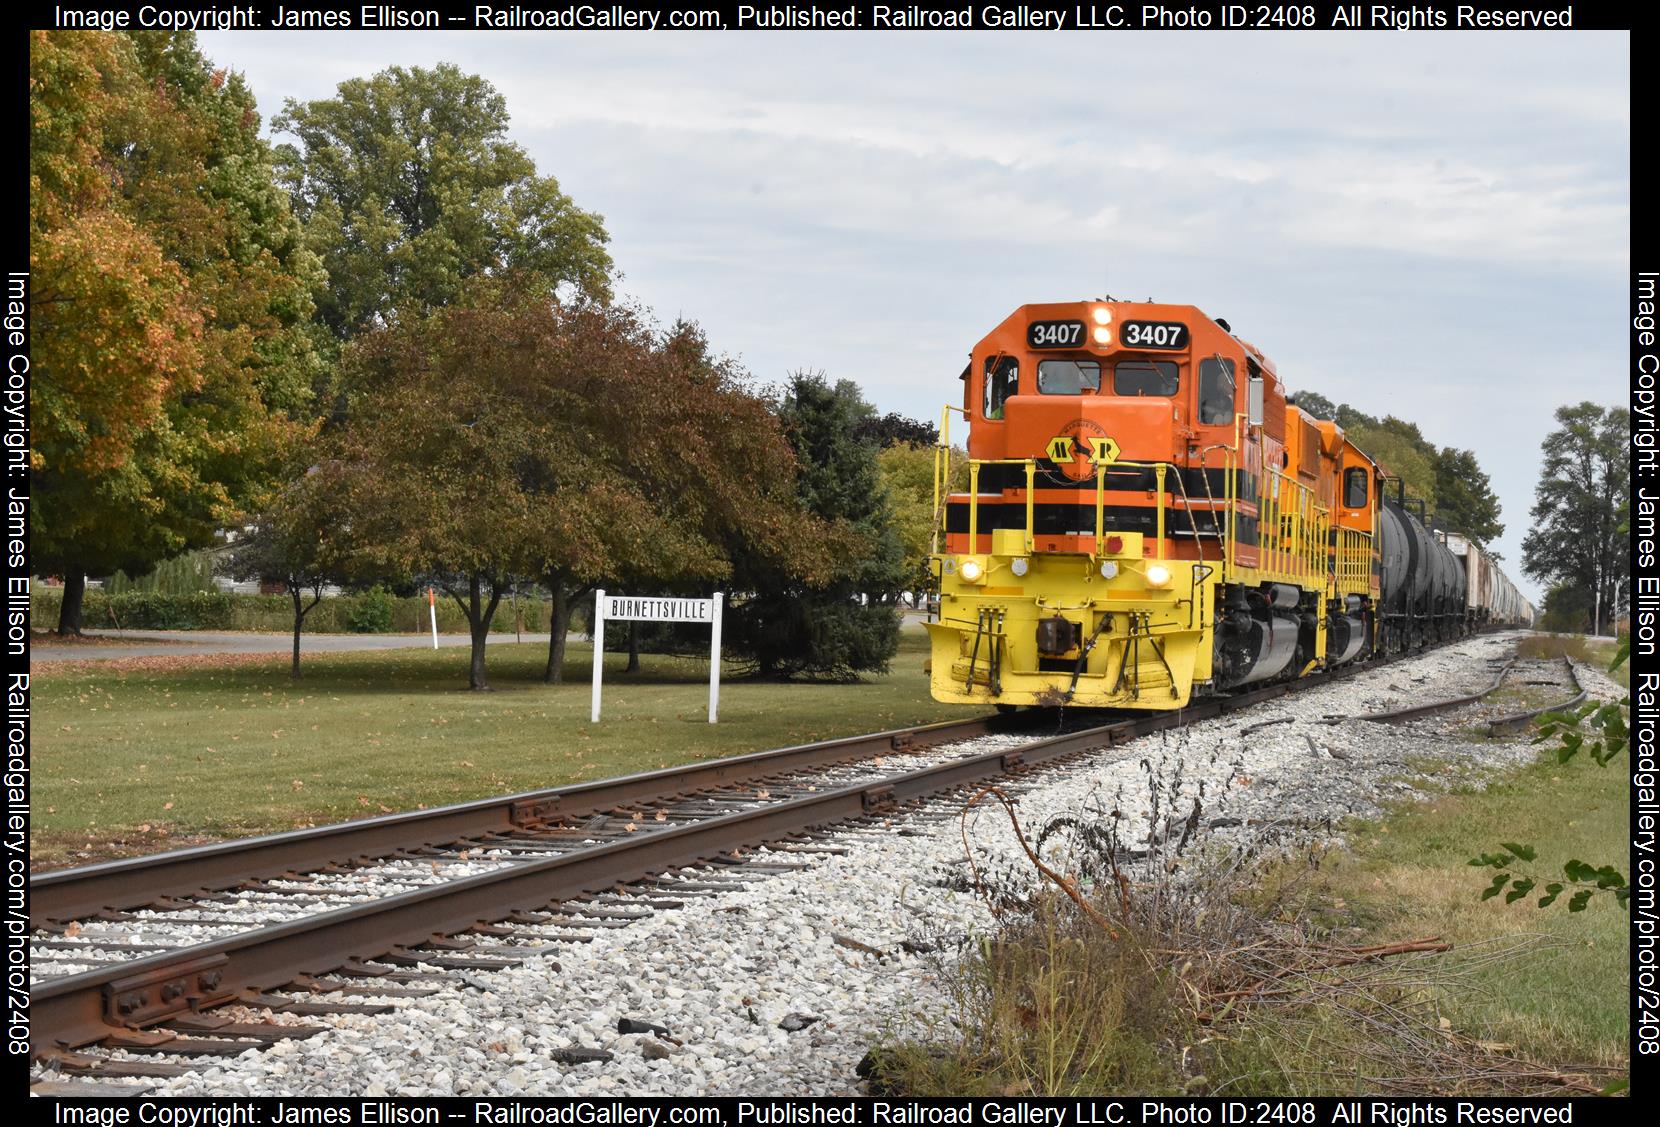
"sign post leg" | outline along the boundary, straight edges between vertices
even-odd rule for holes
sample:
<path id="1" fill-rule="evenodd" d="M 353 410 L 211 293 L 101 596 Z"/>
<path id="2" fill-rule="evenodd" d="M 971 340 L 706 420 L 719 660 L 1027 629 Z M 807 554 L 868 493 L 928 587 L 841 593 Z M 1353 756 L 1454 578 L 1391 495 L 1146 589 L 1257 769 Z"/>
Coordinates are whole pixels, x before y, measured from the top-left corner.
<path id="1" fill-rule="evenodd" d="M 717 722 L 721 665 L 721 633 L 723 602 L 723 593 L 716 591 L 712 597 L 712 629 L 709 712 L 709 723 L 713 724 Z"/>
<path id="2" fill-rule="evenodd" d="M 605 591 L 601 589 L 595 592 L 595 606 L 593 618 L 593 664 L 591 702 L 591 722 L 596 723 L 600 720 L 603 647 L 604 643 L 604 624 Z"/>

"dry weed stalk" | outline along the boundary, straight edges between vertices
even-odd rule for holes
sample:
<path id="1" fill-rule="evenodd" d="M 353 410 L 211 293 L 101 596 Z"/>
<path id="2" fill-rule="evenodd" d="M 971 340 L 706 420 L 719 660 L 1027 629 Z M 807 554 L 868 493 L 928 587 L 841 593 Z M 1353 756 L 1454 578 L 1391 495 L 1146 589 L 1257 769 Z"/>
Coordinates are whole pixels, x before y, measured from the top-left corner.
<path id="1" fill-rule="evenodd" d="M 999 786 L 985 786 L 963 803 L 959 827 L 974 889 L 998 917 L 1035 911 L 1042 894 L 1030 892 L 1030 878 L 1010 870 L 1001 881 L 988 880 L 975 858 L 968 833 L 970 813 L 989 797 L 1003 806 L 1016 840 L 1039 880 L 1065 897 L 1085 921 L 1163 980 L 1198 1044 L 1251 1036 L 1301 1047 L 1278 1062 L 1282 1076 L 1305 1071 L 1292 1058 L 1321 1061 L 1324 1081 L 1341 1071 L 1364 1090 L 1400 1094 L 1597 1091 L 1619 1070 L 1590 1067 L 1563 1072 L 1516 1056 L 1508 1047 L 1454 1033 L 1434 999 L 1468 989 L 1477 967 L 1517 955 L 1518 950 L 1473 950 L 1469 958 L 1445 960 L 1452 946 L 1438 936 L 1367 946 L 1342 945 L 1310 918 L 1306 879 L 1317 870 L 1330 841 L 1330 823 L 1271 822 L 1247 826 L 1238 819 L 1205 819 L 1205 785 L 1188 786 L 1181 758 L 1141 761 L 1149 791 L 1138 827 L 1147 830 L 1143 840 L 1132 843 L 1122 787 L 1110 807 L 1088 810 L 1085 817 L 1056 817 L 1030 842 L 1011 798 Z M 1045 861 L 1045 844 L 1065 837 L 1072 843 L 1065 862 Z M 1245 1091 L 1246 1077 L 1209 1081 L 1213 1093 Z M 1240 769 L 1236 762 L 1213 801 L 1222 809 Z M 1229 843 L 1214 835 L 1217 822 L 1244 829 Z"/>

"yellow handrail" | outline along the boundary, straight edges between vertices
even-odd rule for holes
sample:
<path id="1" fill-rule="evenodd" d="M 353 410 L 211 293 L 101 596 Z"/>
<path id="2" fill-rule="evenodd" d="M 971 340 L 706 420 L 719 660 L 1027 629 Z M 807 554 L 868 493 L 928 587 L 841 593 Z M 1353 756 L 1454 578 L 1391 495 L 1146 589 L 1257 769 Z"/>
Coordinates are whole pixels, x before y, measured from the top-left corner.
<path id="1" fill-rule="evenodd" d="M 1026 462 L 1026 488 L 1025 492 L 1026 524 L 1024 542 L 1026 554 L 1031 555 L 1035 549 L 1035 483 L 1036 459 L 1031 459 Z"/>

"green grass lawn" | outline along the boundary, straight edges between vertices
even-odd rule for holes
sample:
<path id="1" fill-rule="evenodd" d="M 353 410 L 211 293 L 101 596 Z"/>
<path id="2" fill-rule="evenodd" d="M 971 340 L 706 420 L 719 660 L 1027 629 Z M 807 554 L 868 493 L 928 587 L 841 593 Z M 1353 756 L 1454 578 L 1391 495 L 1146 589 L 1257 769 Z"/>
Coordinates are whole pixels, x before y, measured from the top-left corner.
<path id="1" fill-rule="evenodd" d="M 625 674 L 623 655 L 608 655 L 603 721 L 589 724 L 591 648 L 572 642 L 563 686 L 542 684 L 546 644 L 489 643 L 490 693 L 467 692 L 465 649 L 372 652 L 306 657 L 302 681 L 290 681 L 285 654 L 249 663 L 156 672 L 84 665 L 66 671 L 42 667 L 33 683 L 34 864 L 55 867 L 223 837 L 246 835 L 624 774 L 691 761 L 971 714 L 971 710 L 934 703 L 928 693 L 925 634 L 906 629 L 890 673 L 855 684 L 724 682 L 717 725 L 707 724 L 707 661 L 644 655 L 641 673 Z"/>
<path id="2" fill-rule="evenodd" d="M 1343 914 L 1366 927 L 1370 944 L 1437 935 L 1455 944 L 1454 959 L 1469 959 L 1466 985 L 1444 998 L 1445 1012 L 1460 1030 L 1486 1040 L 1515 1046 L 1523 1055 L 1561 1067 L 1624 1064 L 1629 1044 L 1629 916 L 1606 895 L 1595 897 L 1586 912 L 1569 914 L 1566 894 L 1550 909 L 1533 906 L 1543 889 L 1521 903 L 1506 904 L 1501 897 L 1481 902 L 1478 896 L 1497 871 L 1467 865 L 1468 860 L 1510 841 L 1535 845 L 1539 860 L 1512 872 L 1537 876 L 1540 886 L 1559 877 L 1563 863 L 1574 858 L 1625 869 L 1630 779 L 1620 760 L 1602 769 L 1582 755 L 1564 766 L 1548 751 L 1541 761 L 1490 784 L 1486 790 L 1443 795 L 1423 804 L 1404 807 L 1382 822 L 1362 827 L 1349 838 L 1355 853 L 1339 859 L 1327 875 Z M 1478 967 L 1482 955 L 1508 947 L 1522 948 L 1514 958 Z"/>

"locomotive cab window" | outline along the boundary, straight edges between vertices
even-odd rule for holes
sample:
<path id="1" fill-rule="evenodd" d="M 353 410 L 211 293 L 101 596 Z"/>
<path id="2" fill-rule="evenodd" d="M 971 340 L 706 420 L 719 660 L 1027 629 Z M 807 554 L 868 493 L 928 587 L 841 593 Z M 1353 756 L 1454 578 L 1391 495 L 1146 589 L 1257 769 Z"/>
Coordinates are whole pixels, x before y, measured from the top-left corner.
<path id="1" fill-rule="evenodd" d="M 1199 422 L 1204 425 L 1225 425 L 1232 423 L 1235 412 L 1235 385 L 1233 361 L 1209 358 L 1201 361 L 1199 375 Z"/>
<path id="2" fill-rule="evenodd" d="M 1004 415 L 1004 402 L 1018 391 L 1019 363 L 1017 358 L 1006 356 L 995 356 L 985 361 L 984 417 L 989 420 L 1001 420 Z"/>
<path id="3" fill-rule="evenodd" d="M 1060 395 L 1077 395 L 1086 392 L 1098 392 L 1100 387 L 1100 366 L 1096 361 L 1051 359 L 1040 361 L 1037 376 L 1038 389 L 1041 394 Z"/>
<path id="4" fill-rule="evenodd" d="M 1365 467 L 1353 467 L 1344 472 L 1344 506 L 1350 508 L 1365 508 L 1368 503 L 1368 472 Z"/>
<path id="5" fill-rule="evenodd" d="M 1177 363 L 1169 361 L 1121 361 L 1115 365 L 1113 376 L 1113 392 L 1119 396 L 1175 396 L 1180 389 Z"/>

